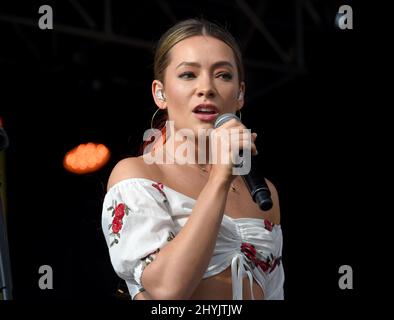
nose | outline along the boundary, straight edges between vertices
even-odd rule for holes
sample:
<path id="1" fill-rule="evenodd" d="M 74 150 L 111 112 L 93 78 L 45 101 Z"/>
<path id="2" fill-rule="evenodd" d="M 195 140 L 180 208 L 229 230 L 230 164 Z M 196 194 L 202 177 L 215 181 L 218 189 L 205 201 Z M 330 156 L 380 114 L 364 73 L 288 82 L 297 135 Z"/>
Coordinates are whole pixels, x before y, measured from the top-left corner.
<path id="1" fill-rule="evenodd" d="M 199 87 L 197 89 L 197 93 L 198 97 L 214 98 L 216 96 L 216 92 L 214 87 L 209 77 L 204 77 L 204 79 L 201 79 L 199 83 Z"/>
<path id="2" fill-rule="evenodd" d="M 198 92 L 198 97 L 203 97 L 205 96 L 207 98 L 214 98 L 216 95 L 214 91 L 215 90 L 209 89 L 200 89 Z"/>

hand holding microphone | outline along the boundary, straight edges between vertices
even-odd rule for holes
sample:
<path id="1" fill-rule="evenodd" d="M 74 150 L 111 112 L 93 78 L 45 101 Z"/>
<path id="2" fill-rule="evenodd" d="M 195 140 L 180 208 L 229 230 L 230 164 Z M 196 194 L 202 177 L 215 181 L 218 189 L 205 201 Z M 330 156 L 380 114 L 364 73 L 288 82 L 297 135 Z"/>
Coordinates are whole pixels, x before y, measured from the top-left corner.
<path id="1" fill-rule="evenodd" d="M 249 172 L 243 175 L 242 176 L 250 192 L 253 201 L 257 203 L 262 210 L 266 211 L 272 208 L 271 194 L 263 176 L 258 170 L 258 164 L 256 160 L 256 157 L 252 156 L 250 165 L 251 165 Z M 253 141 L 250 146 L 250 140 L 249 135 L 242 131 L 247 128 L 241 123 L 239 118 L 234 113 L 226 113 L 218 117 L 215 122 L 214 125 L 215 130 L 226 129 L 239 129 L 242 134 L 239 139 L 240 151 L 234 150 L 238 152 L 241 158 L 243 155 L 242 149 L 247 148 L 249 145 L 254 155 L 258 153 L 254 141 L 256 136 L 253 137 Z M 226 166 L 226 170 L 233 170 L 232 159 L 227 159 L 231 165 Z M 242 167 L 242 162 L 239 167 Z M 229 155 L 231 155 L 230 151 Z"/>
<path id="2" fill-rule="evenodd" d="M 210 146 L 211 150 L 210 159 L 211 163 L 214 164 L 211 168 L 211 175 L 216 176 L 231 182 L 235 179 L 237 174 L 234 174 L 234 168 L 237 167 L 245 172 L 245 168 L 240 168 L 242 164 L 239 164 L 239 154 L 242 154 L 242 150 L 246 149 L 253 154 L 257 154 L 257 150 L 254 141 L 257 135 L 255 134 L 250 135 L 250 130 L 245 127 L 239 120 L 237 117 L 232 114 L 224 114 L 216 119 L 213 130 L 210 135 Z M 226 116 L 227 115 L 235 116 L 235 118 Z M 250 165 L 250 155 L 248 159 Z"/>

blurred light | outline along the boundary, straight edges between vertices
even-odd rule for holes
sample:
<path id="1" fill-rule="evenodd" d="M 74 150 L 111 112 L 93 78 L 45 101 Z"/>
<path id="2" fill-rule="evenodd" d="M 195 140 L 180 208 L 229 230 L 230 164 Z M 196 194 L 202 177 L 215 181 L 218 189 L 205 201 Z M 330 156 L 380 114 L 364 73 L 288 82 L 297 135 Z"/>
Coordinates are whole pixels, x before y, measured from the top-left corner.
<path id="1" fill-rule="evenodd" d="M 110 151 L 105 145 L 101 144 L 91 143 L 81 144 L 70 151 L 65 155 L 63 162 L 65 169 L 71 172 L 78 174 L 84 174 L 93 172 L 98 170 L 104 166 L 108 162 L 110 155 Z"/>

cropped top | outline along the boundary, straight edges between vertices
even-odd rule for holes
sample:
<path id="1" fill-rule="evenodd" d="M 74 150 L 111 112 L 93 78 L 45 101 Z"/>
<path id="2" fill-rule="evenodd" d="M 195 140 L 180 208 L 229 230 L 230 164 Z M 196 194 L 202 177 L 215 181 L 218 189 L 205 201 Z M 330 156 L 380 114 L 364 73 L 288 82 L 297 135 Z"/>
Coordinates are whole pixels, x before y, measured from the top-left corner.
<path id="1" fill-rule="evenodd" d="M 153 259 L 160 249 L 173 239 L 185 224 L 193 210 L 196 200 L 153 180 L 142 178 L 130 178 L 118 182 L 109 189 L 104 199 L 102 215 L 102 228 L 108 247 L 112 266 L 119 277 L 125 280 L 132 299 L 140 292 L 144 290 L 141 281 L 141 276 L 144 269 Z M 233 299 L 240 300 L 244 297 L 242 287 L 244 277 L 248 277 L 252 288 L 253 278 L 264 292 L 264 299 L 283 300 L 284 269 L 281 261 L 282 253 L 282 235 L 281 226 L 260 218 L 231 218 L 224 213 L 213 254 L 203 278 L 207 278 L 218 274 L 231 266 Z"/>

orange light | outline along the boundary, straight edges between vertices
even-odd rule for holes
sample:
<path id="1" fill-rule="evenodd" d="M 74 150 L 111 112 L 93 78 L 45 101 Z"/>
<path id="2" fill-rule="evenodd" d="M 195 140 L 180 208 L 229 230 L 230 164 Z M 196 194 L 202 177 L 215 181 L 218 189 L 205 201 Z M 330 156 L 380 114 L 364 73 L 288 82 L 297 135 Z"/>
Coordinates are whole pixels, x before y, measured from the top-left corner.
<path id="1" fill-rule="evenodd" d="M 63 162 L 65 169 L 71 172 L 79 174 L 84 174 L 96 171 L 103 167 L 108 161 L 110 156 L 110 151 L 105 145 L 92 143 L 91 142 L 86 144 L 81 144 L 70 151 L 65 155 Z"/>

